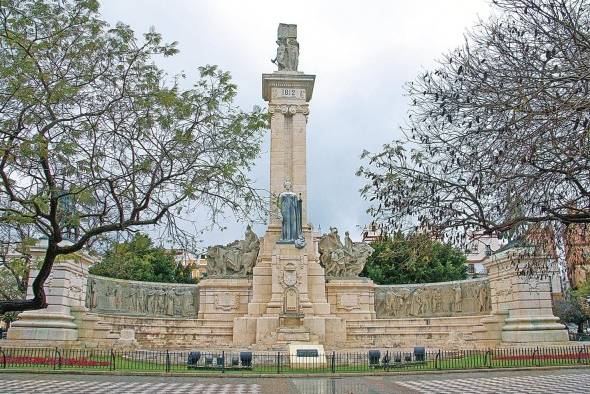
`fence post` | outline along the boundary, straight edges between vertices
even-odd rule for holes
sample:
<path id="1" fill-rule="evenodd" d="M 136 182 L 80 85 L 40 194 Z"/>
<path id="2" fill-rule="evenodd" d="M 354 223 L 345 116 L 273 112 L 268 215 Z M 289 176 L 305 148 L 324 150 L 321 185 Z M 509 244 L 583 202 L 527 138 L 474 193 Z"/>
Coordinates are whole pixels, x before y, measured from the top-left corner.
<path id="1" fill-rule="evenodd" d="M 171 368 L 170 367 L 170 357 L 168 349 L 166 351 L 166 372 L 170 372 Z"/>
<path id="2" fill-rule="evenodd" d="M 225 371 L 225 353 L 226 352 L 222 351 L 222 365 L 221 367 L 222 371 L 222 375 Z"/>
<path id="3" fill-rule="evenodd" d="M 110 349 L 111 363 L 111 370 L 115 371 L 114 370 L 116 369 L 115 360 L 115 355 L 113 349 Z"/>
<path id="4" fill-rule="evenodd" d="M 578 353 L 578 357 L 577 362 L 580 363 L 581 363 L 582 353 L 583 353 L 585 349 L 585 344 L 584 346 L 580 347 Z"/>
<path id="5" fill-rule="evenodd" d="M 438 360 L 440 359 L 440 349 L 438 349 L 438 353 L 436 353 L 436 357 L 434 359 L 434 369 L 439 369 L 441 368 Z"/>
<path id="6" fill-rule="evenodd" d="M 56 346 L 55 350 L 54 363 L 53 361 L 54 370 L 58 368 L 61 369 L 62 360 L 61 359 L 61 353 L 60 353 L 58 348 Z M 56 364 L 55 360 L 57 357 L 58 362 Z"/>
<path id="7" fill-rule="evenodd" d="M 2 348 L 0 348 L 0 352 L 2 353 L 3 361 L 3 369 L 6 369 L 6 363 L 7 365 L 6 359 L 6 355 Z"/>
<path id="8" fill-rule="evenodd" d="M 336 372 L 335 355 L 335 351 L 333 351 L 332 356 L 332 366 L 331 364 L 332 373 L 335 373 Z"/>
<path id="9" fill-rule="evenodd" d="M 485 355 L 484 365 L 485 367 L 487 363 L 488 368 L 492 368 L 492 356 L 491 349 L 488 349 Z M 489 364 L 488 362 L 489 360 Z"/>
<path id="10" fill-rule="evenodd" d="M 277 374 L 280 374 L 280 366 L 281 360 L 280 356 L 280 352 L 281 351 L 277 352 Z"/>

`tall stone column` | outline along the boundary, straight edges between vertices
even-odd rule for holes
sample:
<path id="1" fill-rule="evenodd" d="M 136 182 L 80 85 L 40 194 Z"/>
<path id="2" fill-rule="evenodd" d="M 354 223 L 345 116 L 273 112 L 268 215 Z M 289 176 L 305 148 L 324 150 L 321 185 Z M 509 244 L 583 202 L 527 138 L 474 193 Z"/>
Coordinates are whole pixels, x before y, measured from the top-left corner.
<path id="1" fill-rule="evenodd" d="M 263 74 L 263 98 L 269 102 L 269 111 L 271 115 L 270 188 L 270 214 L 270 226 L 281 226 L 276 204 L 279 194 L 284 191 L 284 180 L 290 180 L 293 185 L 293 191 L 303 199 L 303 225 L 307 226 L 307 191 L 306 156 L 306 136 L 307 116 L 309 112 L 308 104 L 312 96 L 315 79 L 315 75 L 308 75 L 297 72 L 276 72 L 272 74 Z"/>
<path id="2" fill-rule="evenodd" d="M 279 316 L 293 310 L 303 316 L 303 322 L 310 332 L 323 341 L 325 334 L 325 321 L 331 311 L 326 296 L 324 269 L 320 265 L 307 214 L 308 199 L 307 192 L 307 170 L 306 166 L 307 120 L 316 76 L 297 71 L 299 47 L 296 38 L 296 26 L 280 24 L 278 35 L 277 63 L 280 71 L 262 75 L 262 96 L 268 103 L 268 109 L 271 116 L 269 225 L 262 240 L 257 262 L 253 269 L 252 298 L 248 306 L 248 316 L 234 320 L 234 344 L 239 345 L 260 342 L 276 333 L 279 325 Z M 278 206 L 279 195 L 286 191 L 294 193 L 302 200 L 301 225 L 305 245 L 280 241 L 282 220 Z M 285 189 L 286 180 L 291 184 L 291 191 Z M 255 337 L 252 332 L 255 325 Z"/>

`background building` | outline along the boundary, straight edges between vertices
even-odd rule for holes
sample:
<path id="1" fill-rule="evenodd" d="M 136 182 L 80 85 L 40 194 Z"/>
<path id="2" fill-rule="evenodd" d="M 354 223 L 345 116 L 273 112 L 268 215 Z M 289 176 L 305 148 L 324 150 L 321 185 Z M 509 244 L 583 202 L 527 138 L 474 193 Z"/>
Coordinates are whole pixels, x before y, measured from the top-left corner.
<path id="1" fill-rule="evenodd" d="M 379 224 L 373 221 L 373 222 L 366 226 L 364 228 L 362 232 L 362 242 L 366 243 L 370 243 L 374 241 L 378 240 L 387 235 L 383 229 L 382 224 Z"/>
<path id="2" fill-rule="evenodd" d="M 184 267 L 191 266 L 191 277 L 196 279 L 200 279 L 204 277 L 207 271 L 207 263 L 206 254 L 195 254 L 191 252 L 187 251 L 183 249 L 175 249 L 171 251 L 174 253 L 176 261 L 180 263 Z"/>
<path id="3" fill-rule="evenodd" d="M 490 256 L 495 252 L 499 250 L 502 246 L 506 245 L 506 241 L 499 238 L 496 234 L 486 235 L 481 232 L 475 232 L 470 235 L 470 240 L 465 251 L 467 259 L 468 273 L 474 277 L 485 275 L 486 273 L 484 266 L 482 263 L 486 258 Z"/>

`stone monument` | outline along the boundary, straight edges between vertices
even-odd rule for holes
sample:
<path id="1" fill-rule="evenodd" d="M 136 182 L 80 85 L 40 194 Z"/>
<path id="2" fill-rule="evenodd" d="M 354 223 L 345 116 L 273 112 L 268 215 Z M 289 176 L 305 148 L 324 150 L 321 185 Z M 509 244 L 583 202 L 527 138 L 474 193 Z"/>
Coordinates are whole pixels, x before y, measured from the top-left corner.
<path id="1" fill-rule="evenodd" d="M 270 214 L 268 228 L 261 242 L 260 250 L 252 278 L 252 298 L 248 305 L 248 316 L 236 319 L 234 325 L 234 345 L 289 343 L 295 341 L 303 342 L 313 340 L 322 342 L 335 336 L 326 332 L 344 326 L 338 317 L 330 316 L 330 306 L 327 301 L 324 270 L 317 257 L 317 244 L 314 240 L 307 219 L 306 139 L 309 105 L 313 92 L 315 76 L 298 71 L 299 48 L 296 25 L 279 24 L 277 56 L 273 61 L 278 67 L 278 71 L 262 75 L 262 96 L 269 104 L 271 136 L 270 159 Z"/>
<path id="2" fill-rule="evenodd" d="M 529 258 L 547 262 L 549 258 L 518 247 L 500 251 L 486 260 L 488 278 L 428 284 L 376 285 L 369 279 L 358 277 L 373 249 L 366 244 L 353 242 L 346 231 L 343 242 L 335 227 L 321 237 L 314 237 L 307 216 L 306 139 L 309 108 L 316 76 L 298 71 L 299 50 L 296 25 L 280 24 L 278 29 L 276 71 L 262 76 L 262 95 L 271 114 L 269 224 L 261 239 L 248 226 L 243 240 L 208 248 L 207 277 L 195 285 L 144 283 L 88 275 L 88 266 L 94 262 L 86 254 L 77 253 L 56 264 L 46 285 L 48 308 L 24 312 L 8 331 L 8 339 L 18 346 L 34 343 L 54 346 L 69 343 L 109 346 L 118 345 L 201 347 L 224 346 L 269 350 L 289 348 L 292 366 L 325 365 L 324 345 L 330 348 L 405 347 L 424 345 L 440 348 L 483 348 L 544 342 L 554 344 L 567 342 L 567 332 L 552 313 L 550 281 L 543 278 L 531 279 L 518 273 Z M 46 245 L 33 249 L 37 260 L 43 257 Z"/>

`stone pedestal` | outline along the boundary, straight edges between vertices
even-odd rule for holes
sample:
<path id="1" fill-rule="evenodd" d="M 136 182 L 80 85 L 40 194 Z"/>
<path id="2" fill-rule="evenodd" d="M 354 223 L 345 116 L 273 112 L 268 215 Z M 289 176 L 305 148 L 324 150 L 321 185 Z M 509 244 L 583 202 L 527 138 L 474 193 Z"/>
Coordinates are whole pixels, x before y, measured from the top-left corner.
<path id="1" fill-rule="evenodd" d="M 330 306 L 332 315 L 338 316 L 348 320 L 371 320 L 376 318 L 375 307 L 375 296 L 374 298 L 375 285 L 369 278 L 352 278 L 350 279 L 330 279 L 326 285 L 327 296 Z"/>
<path id="2" fill-rule="evenodd" d="M 508 313 L 504 322 L 501 335 L 502 342 L 508 344 L 550 342 L 568 342 L 568 335 L 563 324 L 558 323 L 558 318 L 553 315 L 550 282 L 549 278 L 537 278 L 518 275 L 519 270 L 528 262 L 533 260 L 550 262 L 547 256 L 533 255 L 533 248 L 520 248 L 509 249 L 494 255 L 484 263 L 486 267 L 490 282 L 492 305 L 492 313 Z"/>
<path id="3" fill-rule="evenodd" d="M 203 280 L 198 284 L 199 290 L 199 310 L 198 315 L 199 319 L 232 321 L 237 317 L 245 316 L 248 311 L 248 303 L 251 296 L 250 291 L 252 284 L 251 280 L 247 278 L 212 278 Z"/>
<path id="4" fill-rule="evenodd" d="M 78 329 L 72 309 L 87 311 L 85 304 L 88 268 L 95 261 L 83 253 L 75 253 L 57 261 L 54 265 L 50 275 L 44 286 L 48 305 L 45 309 L 21 312 L 18 320 L 13 323 L 7 334 L 7 338 L 12 340 L 59 341 L 74 341 L 78 339 Z M 43 258 L 47 246 L 46 241 L 40 241 L 38 245 L 31 250 L 34 261 L 39 261 Z M 38 274 L 38 270 L 31 270 L 29 277 L 30 285 Z M 27 291 L 27 298 L 33 297 L 31 284 Z"/>

